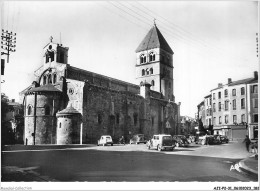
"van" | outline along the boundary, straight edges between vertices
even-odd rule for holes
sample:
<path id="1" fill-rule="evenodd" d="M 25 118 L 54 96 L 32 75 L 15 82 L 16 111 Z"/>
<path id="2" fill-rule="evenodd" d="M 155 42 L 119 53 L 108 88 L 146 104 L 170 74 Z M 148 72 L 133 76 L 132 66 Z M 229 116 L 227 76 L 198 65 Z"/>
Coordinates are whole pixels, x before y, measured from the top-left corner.
<path id="1" fill-rule="evenodd" d="M 175 148 L 175 144 L 174 140 L 173 140 L 171 135 L 165 134 L 157 134 L 159 135 L 154 135 L 152 139 L 148 141 L 147 145 L 148 149 L 157 149 L 158 151 L 167 150 L 171 150 L 171 151 Z"/>

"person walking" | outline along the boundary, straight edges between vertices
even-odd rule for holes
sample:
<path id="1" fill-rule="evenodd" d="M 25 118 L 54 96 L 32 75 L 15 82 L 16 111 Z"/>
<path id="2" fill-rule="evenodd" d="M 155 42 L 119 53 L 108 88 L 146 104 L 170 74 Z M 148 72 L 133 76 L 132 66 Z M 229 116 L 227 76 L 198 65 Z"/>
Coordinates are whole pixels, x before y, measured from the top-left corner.
<path id="1" fill-rule="evenodd" d="M 243 142 L 245 142 L 247 151 L 249 152 L 249 145 L 251 144 L 251 140 L 249 138 L 247 134 L 246 137 Z"/>

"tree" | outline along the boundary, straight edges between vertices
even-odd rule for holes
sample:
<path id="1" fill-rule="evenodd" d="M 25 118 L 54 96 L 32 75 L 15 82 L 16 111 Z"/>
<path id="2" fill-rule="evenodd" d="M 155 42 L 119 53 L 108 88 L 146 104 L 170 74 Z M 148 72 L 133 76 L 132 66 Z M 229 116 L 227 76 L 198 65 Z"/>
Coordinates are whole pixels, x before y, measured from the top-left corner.
<path id="1" fill-rule="evenodd" d="M 10 122 L 6 120 L 6 115 L 9 111 L 14 109 L 13 107 L 8 104 L 9 100 L 7 96 L 3 93 L 1 93 L 1 142 L 2 146 L 6 144 L 13 144 L 14 142 L 14 133 L 12 129 L 11 124 Z"/>

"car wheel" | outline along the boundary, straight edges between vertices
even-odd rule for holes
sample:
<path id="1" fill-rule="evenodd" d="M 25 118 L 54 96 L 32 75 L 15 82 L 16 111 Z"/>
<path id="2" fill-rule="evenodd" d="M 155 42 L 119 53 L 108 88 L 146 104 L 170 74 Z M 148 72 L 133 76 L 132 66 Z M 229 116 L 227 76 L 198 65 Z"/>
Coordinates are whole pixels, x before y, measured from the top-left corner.
<path id="1" fill-rule="evenodd" d="M 110 145 L 113 146 L 113 143 Z"/>
<path id="2" fill-rule="evenodd" d="M 173 151 L 174 149 L 175 148 L 171 148 L 170 151 Z"/>
<path id="3" fill-rule="evenodd" d="M 158 145 L 157 148 L 158 151 L 161 151 L 162 149 L 160 145 Z"/>

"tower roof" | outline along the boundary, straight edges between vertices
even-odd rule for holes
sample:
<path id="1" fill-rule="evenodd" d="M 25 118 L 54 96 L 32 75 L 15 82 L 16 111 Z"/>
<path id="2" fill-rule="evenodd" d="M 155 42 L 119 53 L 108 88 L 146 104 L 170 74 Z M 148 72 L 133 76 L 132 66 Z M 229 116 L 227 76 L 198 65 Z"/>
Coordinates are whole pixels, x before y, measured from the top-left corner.
<path id="1" fill-rule="evenodd" d="M 163 36 L 155 24 L 150 30 L 143 40 L 142 41 L 136 50 L 136 52 L 138 52 L 155 48 L 160 48 L 172 54 L 174 53 Z"/>
<path id="2" fill-rule="evenodd" d="M 81 113 L 79 112 L 74 108 L 73 109 L 72 105 L 67 105 L 69 106 L 61 111 L 60 111 L 55 115 L 57 116 L 72 115 L 78 115 Z"/>

